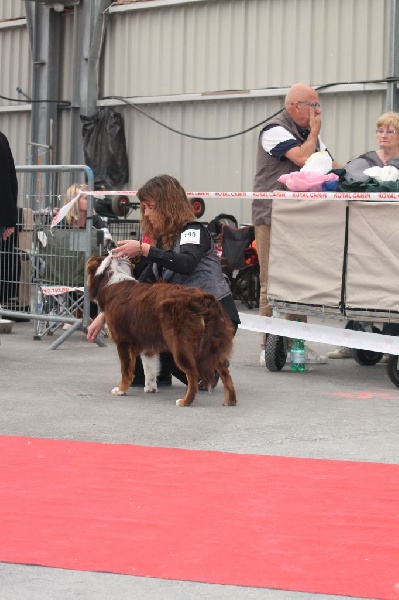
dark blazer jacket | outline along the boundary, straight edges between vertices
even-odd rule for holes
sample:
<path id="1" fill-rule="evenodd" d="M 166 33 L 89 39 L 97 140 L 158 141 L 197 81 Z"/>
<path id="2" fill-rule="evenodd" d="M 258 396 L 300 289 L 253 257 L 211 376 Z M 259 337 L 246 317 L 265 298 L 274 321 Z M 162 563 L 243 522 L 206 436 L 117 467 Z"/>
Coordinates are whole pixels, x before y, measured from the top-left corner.
<path id="1" fill-rule="evenodd" d="M 14 161 L 7 137 L 0 131 L 0 226 L 4 226 L 8 227 L 15 226 L 17 222 L 17 203 L 18 185 Z"/>

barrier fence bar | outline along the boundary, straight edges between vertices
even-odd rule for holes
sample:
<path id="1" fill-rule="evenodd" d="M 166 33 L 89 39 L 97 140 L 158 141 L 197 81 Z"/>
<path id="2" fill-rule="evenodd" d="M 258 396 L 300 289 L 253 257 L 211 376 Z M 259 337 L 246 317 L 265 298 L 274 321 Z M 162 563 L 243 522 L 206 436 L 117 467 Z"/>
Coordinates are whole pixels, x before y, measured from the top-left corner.
<path id="1" fill-rule="evenodd" d="M 34 339 L 41 339 L 40 330 L 44 324 L 54 324 L 47 329 L 50 336 L 56 328 L 66 324 L 72 325 L 70 329 L 64 332 L 48 349 L 55 349 L 77 329 L 86 329 L 90 320 L 90 305 L 84 266 L 80 290 L 83 295 L 81 306 L 82 314 L 76 317 L 66 312 L 58 314 L 50 300 L 45 300 L 48 306 L 44 307 L 43 284 L 66 287 L 67 282 L 62 280 L 63 274 L 60 267 L 60 281 L 45 280 L 51 260 L 55 260 L 54 254 L 48 251 L 50 244 L 43 243 L 46 237 L 52 242 L 53 236 L 49 237 L 49 230 L 55 207 L 59 208 L 68 187 L 73 183 L 86 183 L 90 192 L 94 188 L 94 175 L 92 169 L 86 165 L 16 165 L 18 181 L 18 222 L 14 234 L 5 242 L 0 242 L 0 315 L 18 320 L 32 320 L 34 324 Z M 92 235 L 93 196 L 87 195 L 87 221 L 85 230 L 71 230 L 71 237 L 80 237 L 79 256 L 83 256 L 84 265 L 92 253 L 91 239 Z M 68 246 L 68 258 L 72 261 L 78 257 L 78 251 Z M 78 285 L 69 281 L 68 286 L 76 289 Z M 48 313 L 44 312 L 43 308 L 49 308 Z M 50 177 L 43 178 L 43 174 Z"/>

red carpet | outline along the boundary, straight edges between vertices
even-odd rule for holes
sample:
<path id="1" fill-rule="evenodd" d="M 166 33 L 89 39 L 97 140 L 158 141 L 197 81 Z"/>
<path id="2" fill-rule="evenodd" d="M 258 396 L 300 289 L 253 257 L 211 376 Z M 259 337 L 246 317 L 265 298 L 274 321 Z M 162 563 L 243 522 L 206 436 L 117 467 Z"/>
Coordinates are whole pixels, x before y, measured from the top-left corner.
<path id="1" fill-rule="evenodd" d="M 1 527 L 0 562 L 32 564 L 79 570 L 102 571 L 152 577 L 383 599 L 399 599 L 399 466 L 391 465 L 232 454 L 226 453 L 7 437 L 0 437 L 0 511 Z"/>

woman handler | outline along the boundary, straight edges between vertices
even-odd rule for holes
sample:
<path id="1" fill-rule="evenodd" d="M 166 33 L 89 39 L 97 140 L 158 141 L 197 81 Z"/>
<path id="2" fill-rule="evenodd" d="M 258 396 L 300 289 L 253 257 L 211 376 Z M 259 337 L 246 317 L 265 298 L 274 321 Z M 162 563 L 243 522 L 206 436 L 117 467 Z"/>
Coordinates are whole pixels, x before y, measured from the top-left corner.
<path id="1" fill-rule="evenodd" d="M 240 320 L 229 285 L 222 271 L 212 238 L 204 225 L 196 221 L 193 209 L 182 186 L 173 176 L 161 175 L 151 179 L 138 190 L 137 196 L 140 200 L 142 233 L 150 240 L 154 240 L 153 244 L 136 240 L 125 240 L 117 242 L 118 247 L 113 250 L 113 256 L 117 258 L 128 256 L 136 259 L 142 256 L 147 257 L 148 263 L 139 278 L 139 282 L 152 283 L 163 281 L 170 283 L 197 287 L 214 295 L 221 303 L 226 313 L 230 318 L 236 331 Z M 161 369 L 163 377 L 170 372 L 186 384 L 185 375 L 174 364 L 170 353 L 161 353 Z M 87 340 L 94 341 L 104 325 L 104 316 L 101 312 L 88 327 Z M 137 385 L 140 374 L 136 368 L 134 383 Z"/>

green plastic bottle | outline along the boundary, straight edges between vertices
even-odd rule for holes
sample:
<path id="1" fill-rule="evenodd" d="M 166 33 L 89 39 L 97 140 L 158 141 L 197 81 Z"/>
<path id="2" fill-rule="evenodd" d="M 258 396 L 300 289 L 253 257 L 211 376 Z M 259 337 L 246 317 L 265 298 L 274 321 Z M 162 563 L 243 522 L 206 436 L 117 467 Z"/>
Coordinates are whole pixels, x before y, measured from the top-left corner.
<path id="1" fill-rule="evenodd" d="M 290 350 L 291 363 L 290 364 L 292 371 L 301 372 L 305 371 L 306 353 L 304 339 L 292 339 L 292 346 Z M 300 318 L 296 320 L 300 323 Z"/>

